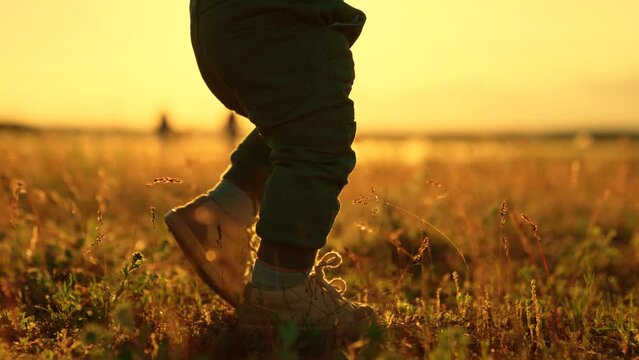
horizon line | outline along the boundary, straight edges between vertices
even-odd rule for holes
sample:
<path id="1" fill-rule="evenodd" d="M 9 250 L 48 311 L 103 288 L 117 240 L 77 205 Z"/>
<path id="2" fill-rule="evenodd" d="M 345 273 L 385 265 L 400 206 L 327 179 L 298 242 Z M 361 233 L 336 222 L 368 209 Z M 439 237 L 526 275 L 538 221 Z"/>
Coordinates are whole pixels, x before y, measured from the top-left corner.
<path id="1" fill-rule="evenodd" d="M 528 138 L 532 137 L 547 138 L 569 138 L 577 136 L 589 136 L 596 139 L 607 138 L 629 137 L 634 139 L 639 137 L 639 129 L 631 129 L 611 126 L 611 127 L 556 129 L 514 130 L 419 130 L 386 131 L 377 129 L 365 130 L 359 130 L 357 136 L 361 138 L 410 139 L 439 138 L 458 139 L 470 139 L 493 138 L 503 139 L 508 138 Z M 78 126 L 40 126 L 21 122 L 0 120 L 0 131 L 17 132 L 28 132 L 39 133 L 44 132 L 64 134 L 93 134 L 152 135 L 156 132 L 155 128 L 150 129 L 134 128 L 122 126 L 100 127 Z M 223 129 L 194 129 L 174 130 L 173 135 L 183 136 L 223 134 Z"/>

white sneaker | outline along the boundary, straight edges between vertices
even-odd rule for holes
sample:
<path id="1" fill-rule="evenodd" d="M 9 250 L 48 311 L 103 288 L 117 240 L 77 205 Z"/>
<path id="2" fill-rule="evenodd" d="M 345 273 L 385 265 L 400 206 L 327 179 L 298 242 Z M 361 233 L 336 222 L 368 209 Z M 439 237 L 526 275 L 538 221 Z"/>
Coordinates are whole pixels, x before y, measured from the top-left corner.
<path id="1" fill-rule="evenodd" d="M 323 269 L 326 267 L 335 268 L 341 263 L 341 256 L 335 252 L 329 252 L 318 261 L 305 283 L 285 289 L 267 290 L 255 287 L 251 284 L 246 285 L 243 302 L 238 309 L 238 318 L 240 327 L 250 330 L 268 330 L 285 323 L 293 321 L 303 329 L 317 329 L 336 336 L 343 336 L 350 340 L 358 339 L 376 320 L 375 312 L 371 307 L 365 304 L 353 302 L 343 297 L 346 287 L 345 282 L 341 279 L 326 280 Z"/>
<path id="2" fill-rule="evenodd" d="M 223 208 L 211 199 L 208 195 L 204 194 L 184 205 L 171 210 L 164 217 L 166 224 L 187 257 L 194 266 L 201 277 L 211 288 L 233 307 L 237 307 L 241 300 L 243 289 L 249 278 L 250 265 L 255 260 L 251 254 L 251 228 L 240 225 L 225 212 Z"/>

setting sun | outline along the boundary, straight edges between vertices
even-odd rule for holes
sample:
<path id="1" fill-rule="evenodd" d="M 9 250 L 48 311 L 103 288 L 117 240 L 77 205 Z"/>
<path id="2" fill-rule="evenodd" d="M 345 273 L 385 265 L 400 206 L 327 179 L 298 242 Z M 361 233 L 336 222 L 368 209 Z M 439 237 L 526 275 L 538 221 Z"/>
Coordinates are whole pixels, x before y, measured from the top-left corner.
<path id="1" fill-rule="evenodd" d="M 639 3 L 629 0 L 610 2 L 601 0 L 533 1 L 434 1 L 408 0 L 397 3 L 356 0 L 351 3 L 367 12 L 368 20 L 363 35 L 353 49 L 356 61 L 357 78 L 352 96 L 356 102 L 357 118 L 361 130 L 400 132 L 417 130 L 442 131 L 543 130 L 600 128 L 635 129 L 639 126 L 639 31 L 636 21 Z M 114 0 L 106 2 L 61 0 L 53 2 L 6 2 L 0 15 L 0 44 L 4 53 L 0 60 L 0 117 L 50 126 L 129 127 L 146 128 L 154 124 L 160 112 L 168 112 L 179 128 L 216 128 L 225 108 L 208 92 L 197 70 L 189 40 L 188 3 L 184 1 L 155 2 Z"/>

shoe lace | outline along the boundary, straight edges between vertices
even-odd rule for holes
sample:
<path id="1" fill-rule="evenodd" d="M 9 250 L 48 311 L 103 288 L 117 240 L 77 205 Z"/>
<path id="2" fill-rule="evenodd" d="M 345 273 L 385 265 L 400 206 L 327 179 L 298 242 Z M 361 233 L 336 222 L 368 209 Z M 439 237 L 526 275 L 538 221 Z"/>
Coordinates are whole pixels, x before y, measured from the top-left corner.
<path id="1" fill-rule="evenodd" d="M 339 267 L 342 262 L 342 256 L 338 253 L 334 251 L 330 251 L 322 256 L 315 264 L 312 272 L 310 276 L 316 283 L 320 287 L 337 298 L 341 298 L 346 291 L 347 287 L 346 283 L 342 278 L 338 277 L 328 280 L 326 279 L 325 270 L 327 268 L 333 269 Z"/>

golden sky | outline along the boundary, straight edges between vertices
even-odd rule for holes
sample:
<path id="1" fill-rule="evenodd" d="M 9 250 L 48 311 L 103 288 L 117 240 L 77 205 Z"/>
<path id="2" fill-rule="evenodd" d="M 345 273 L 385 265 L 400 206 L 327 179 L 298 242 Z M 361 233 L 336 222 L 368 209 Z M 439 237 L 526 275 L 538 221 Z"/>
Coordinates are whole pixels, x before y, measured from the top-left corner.
<path id="1" fill-rule="evenodd" d="M 639 129 L 639 0 L 351 0 L 351 4 L 365 11 L 369 18 L 364 33 L 354 48 L 357 78 L 353 94 L 360 129 L 378 131 L 436 131 L 551 130 L 613 127 Z M 150 127 L 162 111 L 167 111 L 178 127 L 216 129 L 225 110 L 212 96 L 199 77 L 190 45 L 187 0 L 152 1 L 148 0 L 26 0 L 16 1 L 2 0 L 0 11 L 0 118 L 24 120 L 45 125 L 119 126 Z"/>

